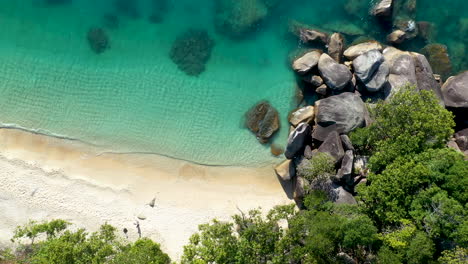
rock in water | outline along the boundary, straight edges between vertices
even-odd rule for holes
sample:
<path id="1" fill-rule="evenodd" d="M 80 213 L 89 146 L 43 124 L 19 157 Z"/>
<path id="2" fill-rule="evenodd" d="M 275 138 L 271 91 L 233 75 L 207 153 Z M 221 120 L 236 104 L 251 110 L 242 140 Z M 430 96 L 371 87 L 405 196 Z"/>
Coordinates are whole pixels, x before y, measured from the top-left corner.
<path id="1" fill-rule="evenodd" d="M 444 45 L 434 43 L 436 44 L 430 44 L 425 46 L 420 52 L 427 57 L 430 64 L 435 74 L 439 74 L 445 79 L 449 77 L 452 70 L 452 66 L 450 58 L 448 54 L 447 47 Z"/>
<path id="2" fill-rule="evenodd" d="M 353 60 L 353 66 L 355 71 L 355 75 L 363 82 L 368 81 L 374 74 L 384 60 L 384 58 L 380 51 L 376 50 L 371 50 L 359 56 Z"/>
<path id="3" fill-rule="evenodd" d="M 345 45 L 343 36 L 339 33 L 336 33 L 332 34 L 329 40 L 328 47 L 328 53 L 336 62 L 341 63 L 344 49 L 344 45 Z"/>
<path id="4" fill-rule="evenodd" d="M 352 60 L 353 60 L 359 56 L 371 50 L 377 50 L 382 51 L 383 49 L 382 45 L 379 43 L 375 41 L 368 41 L 370 42 L 366 42 L 355 45 L 350 47 L 344 51 L 344 55 L 347 59 Z"/>
<path id="5" fill-rule="evenodd" d="M 442 91 L 445 105 L 448 107 L 463 108 L 468 108 L 468 70 L 458 75 L 451 77 L 446 81 L 442 87 Z"/>
<path id="6" fill-rule="evenodd" d="M 371 13 L 372 15 L 380 17 L 390 17 L 392 14 L 393 0 L 381 0 L 372 8 Z"/>
<path id="7" fill-rule="evenodd" d="M 103 53 L 103 52 L 109 48 L 110 48 L 110 43 L 109 38 L 104 29 L 100 28 L 92 28 L 88 31 L 87 38 L 87 39 L 91 49 L 97 54 Z"/>
<path id="8" fill-rule="evenodd" d="M 215 7 L 216 11 L 215 20 L 215 27 L 218 32 L 231 38 L 236 39 L 243 38 L 250 32 L 262 21 L 268 16 L 268 10 L 263 1 L 259 0 L 215 0 Z"/>
<path id="9" fill-rule="evenodd" d="M 316 123 L 322 126 L 329 126 L 336 123 L 336 129 L 340 134 L 347 133 L 363 125 L 364 124 L 365 106 L 363 101 L 357 94 L 347 92 L 323 99 L 317 101 L 315 106 L 316 108 Z"/>
<path id="10" fill-rule="evenodd" d="M 246 127 L 250 130 L 256 135 L 259 142 L 263 143 L 267 143 L 270 137 L 279 129 L 280 125 L 279 120 L 279 116 L 277 110 L 272 107 L 267 101 L 262 101 L 257 104 L 250 109 L 246 114 Z"/>
<path id="11" fill-rule="evenodd" d="M 328 34 L 325 33 L 305 24 L 300 23 L 296 21 L 291 21 L 289 27 L 289 31 L 298 38 L 302 43 L 307 44 L 319 43 L 323 44 L 327 44 L 328 42 Z"/>
<path id="12" fill-rule="evenodd" d="M 322 54 L 319 60 L 318 67 L 321 74 L 325 82 L 330 89 L 335 90 L 341 90 L 349 83 L 352 78 L 352 74 L 346 65 L 339 64 L 332 58 L 326 54 Z"/>
<path id="13" fill-rule="evenodd" d="M 316 51 L 315 50 L 305 54 L 294 61 L 292 66 L 293 70 L 299 74 L 304 74 L 308 72 L 317 66 L 321 53 L 322 52 Z"/>
<path id="14" fill-rule="evenodd" d="M 306 123 L 302 123 L 297 126 L 297 128 L 289 135 L 288 142 L 285 153 L 284 153 L 286 158 L 288 159 L 292 159 L 299 153 L 303 154 L 302 153 L 302 151 L 306 144 L 308 140 L 310 140 L 311 131 L 311 127 Z"/>
<path id="15" fill-rule="evenodd" d="M 400 44 L 404 42 L 407 38 L 407 36 L 406 32 L 398 29 L 396 30 L 395 30 L 387 36 L 387 41 L 392 44 Z"/>
<path id="16" fill-rule="evenodd" d="M 205 69 L 206 64 L 210 58 L 212 50 L 215 44 L 213 39 L 208 34 L 205 30 L 189 29 L 177 38 L 173 44 L 170 53 L 170 58 L 178 67 L 181 70 L 188 75 L 196 76 L 202 73 Z"/>

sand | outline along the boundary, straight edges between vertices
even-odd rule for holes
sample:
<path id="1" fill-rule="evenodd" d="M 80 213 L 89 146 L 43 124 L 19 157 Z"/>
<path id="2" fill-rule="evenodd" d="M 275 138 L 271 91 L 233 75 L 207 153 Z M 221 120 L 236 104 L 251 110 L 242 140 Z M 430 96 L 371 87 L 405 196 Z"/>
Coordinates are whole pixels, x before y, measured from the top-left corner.
<path id="1" fill-rule="evenodd" d="M 129 239 L 134 241 L 138 236 L 134 223 L 139 216 L 147 219 L 139 221 L 143 235 L 159 242 L 172 259 L 179 259 L 191 234 L 197 231 L 198 225 L 209 221 L 214 218 L 228 220 L 232 214 L 238 213 L 237 207 L 244 211 L 259 207 L 266 210 L 276 205 L 291 203 L 274 173 L 272 166 L 259 168 L 221 167 L 203 166 L 155 155 L 99 153 L 97 149 L 83 143 L 50 137 L 13 129 L 0 129 L 0 243 L 8 246 L 15 227 L 31 220 L 47 220 L 59 218 L 72 222 L 75 227 L 84 227 L 94 232 L 101 224 L 107 222 L 121 230 L 126 227 L 129 231 Z M 153 209 L 148 204 L 154 197 L 156 201 Z"/>

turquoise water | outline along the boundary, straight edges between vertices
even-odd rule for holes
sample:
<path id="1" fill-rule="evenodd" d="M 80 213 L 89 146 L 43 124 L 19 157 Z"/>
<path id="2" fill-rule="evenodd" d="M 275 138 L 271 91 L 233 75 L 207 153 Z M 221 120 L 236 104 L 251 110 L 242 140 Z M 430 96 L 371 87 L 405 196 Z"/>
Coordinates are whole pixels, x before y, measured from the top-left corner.
<path id="1" fill-rule="evenodd" d="M 0 122 L 8 126 L 15 126 L 38 132 L 72 138 L 100 146 L 105 151 L 155 153 L 204 164 L 253 166 L 271 163 L 280 160 L 271 155 L 268 145 L 261 145 L 243 125 L 243 116 L 246 110 L 259 100 L 269 100 L 281 114 L 282 128 L 273 141 L 284 146 L 288 134 L 287 113 L 295 107 L 294 95 L 297 81 L 288 64 L 288 54 L 301 47 L 287 32 L 288 20 L 293 19 L 327 28 L 333 23 L 354 24 L 363 29 L 370 36 L 378 39 L 383 37 L 381 30 L 366 13 L 370 0 L 357 1 L 351 5 L 344 0 L 279 1 L 279 8 L 271 10 L 267 20 L 243 39 L 232 39 L 214 30 L 214 0 L 197 1 L 183 0 L 171 1 L 158 24 L 149 22 L 149 0 L 141 0 L 138 18 L 114 12 L 111 0 L 73 0 L 66 4 L 47 5 L 45 0 L 10 0 L 0 2 Z M 459 25 L 467 19 L 468 2 L 461 0 L 444 1 L 420 0 L 417 19 L 435 22 L 439 30 L 435 41 L 447 44 L 450 52 L 458 58 L 456 70 L 463 68 L 466 38 Z M 189 28 L 205 29 L 216 42 L 204 72 L 198 76 L 190 76 L 179 70 L 168 56 L 174 39 Z M 116 13 L 119 21 L 115 28 L 104 28 L 110 37 L 110 48 L 101 54 L 94 54 L 85 38 L 90 27 L 102 26 L 103 15 Z M 365 7 L 349 15 L 349 7 L 360 4 Z M 421 47 L 414 45 L 408 48 L 416 49 Z"/>

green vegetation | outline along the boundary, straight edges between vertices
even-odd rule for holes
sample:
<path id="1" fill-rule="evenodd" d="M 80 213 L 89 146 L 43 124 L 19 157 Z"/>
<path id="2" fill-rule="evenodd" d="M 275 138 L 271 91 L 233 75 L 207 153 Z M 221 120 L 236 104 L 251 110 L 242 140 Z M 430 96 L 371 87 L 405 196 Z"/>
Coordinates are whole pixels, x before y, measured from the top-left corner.
<path id="1" fill-rule="evenodd" d="M 128 264 L 166 264 L 171 263 L 168 255 L 162 252 L 158 244 L 146 238 L 140 239 L 133 243 L 125 243 L 116 236 L 116 230 L 113 226 L 106 224 L 102 225 L 99 231 L 89 234 L 83 229 L 79 229 L 75 231 L 68 230 L 69 223 L 62 220 L 51 220 L 53 221 L 41 223 L 31 222 L 22 227 L 18 227 L 12 240 L 19 243 L 17 251 L 14 255 L 10 250 L 0 254 L 4 259 L 0 259 L 0 263 L 22 263 L 45 264 L 87 264 L 91 263 Z M 42 236 L 42 239 L 35 239 Z"/>
<path id="2" fill-rule="evenodd" d="M 330 202 L 326 192 L 310 189 L 304 200 L 305 210 L 297 210 L 294 205 L 274 207 L 265 217 L 258 209 L 236 215 L 231 222 L 214 221 L 199 226 L 199 231 L 190 238 L 189 244 L 185 246 L 181 263 L 186 264 L 228 263 L 232 264 L 337 263 L 375 263 L 379 264 L 414 263 L 432 263 L 455 264 L 468 262 L 468 162 L 463 155 L 445 146 L 446 141 L 453 132 L 452 115 L 438 104 L 434 95 L 426 91 L 418 92 L 405 87 L 388 102 L 379 102 L 371 110 L 372 125 L 354 132 L 351 137 L 359 154 L 370 155 L 369 167 L 370 171 L 366 185 L 360 185 L 357 189 L 359 203 L 355 205 L 338 205 Z M 115 236 L 115 228 L 104 224 L 100 231 L 90 234 L 81 229 L 74 232 L 67 230 L 68 223 L 59 219 L 46 223 L 31 223 L 16 230 L 14 240 L 28 238 L 30 243 L 21 245 L 19 251 L 13 255 L 9 250 L 0 253 L 10 263 L 99 263 L 122 264 L 169 263 L 169 257 L 160 250 L 159 245 L 148 239 L 142 239 L 130 244 L 124 244 Z M 297 173 L 312 183 L 335 171 L 332 158 L 325 154 L 316 154 L 312 160 L 301 163 Z"/>
<path id="3" fill-rule="evenodd" d="M 432 91 L 417 91 L 414 87 L 409 86 L 401 88 L 390 101 L 380 102 L 368 108 L 373 122 L 369 127 L 359 129 L 349 135 L 352 141 L 360 151 L 371 155 L 371 160 L 370 169 L 375 172 L 381 172 L 385 167 L 393 162 L 396 158 L 419 153 L 432 148 L 439 148 L 443 147 L 450 136 L 454 133 L 453 128 L 455 125 L 452 114 L 439 104 L 438 100 Z"/>
<path id="4" fill-rule="evenodd" d="M 304 159 L 299 165 L 297 169 L 297 174 L 303 177 L 308 181 L 312 181 L 324 175 L 331 174 L 335 172 L 335 161 L 333 157 L 327 153 L 316 153 L 310 160 Z"/>

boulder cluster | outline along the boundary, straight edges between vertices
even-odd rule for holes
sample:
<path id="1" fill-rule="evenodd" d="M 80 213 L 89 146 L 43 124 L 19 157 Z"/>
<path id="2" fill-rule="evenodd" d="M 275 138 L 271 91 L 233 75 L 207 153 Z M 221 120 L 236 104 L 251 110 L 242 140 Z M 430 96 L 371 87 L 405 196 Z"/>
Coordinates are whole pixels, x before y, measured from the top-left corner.
<path id="1" fill-rule="evenodd" d="M 366 182 L 368 156 L 357 156 L 348 134 L 357 128 L 372 124 L 364 101 L 370 100 L 371 104 L 378 100 L 388 100 L 405 85 L 412 84 L 416 89 L 433 91 L 443 105 L 454 112 L 460 120 L 457 121 L 458 131 L 448 145 L 468 155 L 468 117 L 468 71 L 449 78 L 443 84 L 444 76 L 450 74 L 450 63 L 444 46 L 437 44 L 430 45 L 423 49 L 424 54 L 406 51 L 371 40 L 362 41 L 346 47 L 346 38 L 349 34 L 338 32 L 329 32 L 293 21 L 290 25 L 290 31 L 305 45 L 314 45 L 310 49 L 303 52 L 292 61 L 291 66 L 296 75 L 303 94 L 312 94 L 317 100 L 312 105 L 302 101 L 298 108 L 289 113 L 289 122 L 291 127 L 287 145 L 284 155 L 286 159 L 275 168 L 277 175 L 284 181 L 291 182 L 293 197 L 300 206 L 307 191 L 315 189 L 324 190 L 336 203 L 356 203 L 353 197 L 355 185 Z M 392 17 L 396 9 L 406 9 L 412 6 L 393 6 L 393 1 L 384 0 L 377 2 L 371 13 L 380 19 L 402 23 L 402 17 Z M 326 154 L 332 161 L 332 169 L 322 173 L 319 181 L 310 179 L 310 175 L 304 175 L 304 167 L 308 167 L 309 172 L 314 171 L 313 166 L 319 166 L 315 159 L 321 159 L 322 154 Z M 412 24 L 407 22 L 405 40 L 414 29 Z M 435 75 L 431 64 L 436 62 L 437 67 Z M 393 41 L 387 43 L 395 45 Z"/>

